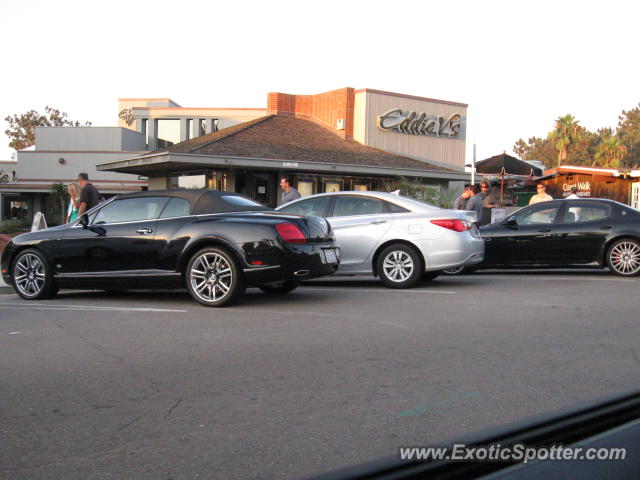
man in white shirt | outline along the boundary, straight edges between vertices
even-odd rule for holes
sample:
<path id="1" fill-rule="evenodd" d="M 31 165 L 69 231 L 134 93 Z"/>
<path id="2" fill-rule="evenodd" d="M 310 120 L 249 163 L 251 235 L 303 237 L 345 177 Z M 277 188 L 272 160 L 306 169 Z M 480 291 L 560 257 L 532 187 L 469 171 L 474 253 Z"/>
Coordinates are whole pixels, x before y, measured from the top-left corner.
<path id="1" fill-rule="evenodd" d="M 538 184 L 536 188 L 537 188 L 537 194 L 532 196 L 529 202 L 529 205 L 534 204 L 540 202 L 549 201 L 553 200 L 553 197 L 546 193 L 546 188 L 544 184 Z"/>

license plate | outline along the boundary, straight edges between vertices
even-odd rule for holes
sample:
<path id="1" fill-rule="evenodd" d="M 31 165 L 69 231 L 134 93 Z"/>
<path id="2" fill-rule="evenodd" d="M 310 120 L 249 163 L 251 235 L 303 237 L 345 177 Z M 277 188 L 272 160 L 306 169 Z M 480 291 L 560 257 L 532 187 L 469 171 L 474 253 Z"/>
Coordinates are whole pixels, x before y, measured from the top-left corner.
<path id="1" fill-rule="evenodd" d="M 325 249 L 323 250 L 325 258 L 326 263 L 337 263 L 337 256 L 336 249 L 331 248 L 329 249 Z"/>

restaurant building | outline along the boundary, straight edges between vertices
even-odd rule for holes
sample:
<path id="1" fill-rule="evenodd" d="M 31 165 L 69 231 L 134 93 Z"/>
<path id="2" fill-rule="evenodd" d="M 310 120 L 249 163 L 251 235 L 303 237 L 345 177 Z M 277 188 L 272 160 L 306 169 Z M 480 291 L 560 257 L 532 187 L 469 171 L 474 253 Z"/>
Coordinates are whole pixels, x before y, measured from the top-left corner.
<path id="1" fill-rule="evenodd" d="M 148 152 L 124 159 L 112 160 L 97 164 L 98 172 L 118 172 L 148 177 L 149 189 L 159 189 L 183 187 L 220 189 L 243 193 L 271 206 L 277 205 L 280 195 L 278 177 L 289 175 L 302 195 L 342 190 L 381 190 L 389 182 L 400 177 L 419 181 L 438 191 L 468 180 L 469 176 L 464 170 L 467 110 L 466 104 L 369 89 L 343 88 L 314 95 L 295 95 L 275 92 L 268 94 L 266 109 L 185 108 L 168 99 L 119 99 L 119 126 L 134 130 L 144 137 Z"/>
<path id="2" fill-rule="evenodd" d="M 585 198 L 606 198 L 630 205 L 638 209 L 638 196 L 640 189 L 640 183 L 634 180 L 631 172 L 625 172 L 615 169 L 610 169 L 580 166 L 573 166 L 564 165 L 545 171 L 543 176 L 536 179 L 546 185 L 546 192 L 556 199 L 565 198 L 570 195 L 572 186 L 577 188 L 577 196 Z"/>

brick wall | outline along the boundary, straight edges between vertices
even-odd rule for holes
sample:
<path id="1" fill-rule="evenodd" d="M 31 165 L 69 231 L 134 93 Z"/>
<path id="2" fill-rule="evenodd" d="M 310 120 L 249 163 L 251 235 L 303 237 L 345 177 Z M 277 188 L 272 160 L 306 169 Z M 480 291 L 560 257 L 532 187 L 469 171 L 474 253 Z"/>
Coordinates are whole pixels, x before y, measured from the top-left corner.
<path id="1" fill-rule="evenodd" d="M 344 138 L 353 138 L 355 93 L 354 89 L 348 87 L 314 95 L 294 95 L 275 92 L 268 93 L 267 114 L 307 117 L 331 129 Z M 344 120 L 344 129 L 336 129 L 339 118 Z"/>

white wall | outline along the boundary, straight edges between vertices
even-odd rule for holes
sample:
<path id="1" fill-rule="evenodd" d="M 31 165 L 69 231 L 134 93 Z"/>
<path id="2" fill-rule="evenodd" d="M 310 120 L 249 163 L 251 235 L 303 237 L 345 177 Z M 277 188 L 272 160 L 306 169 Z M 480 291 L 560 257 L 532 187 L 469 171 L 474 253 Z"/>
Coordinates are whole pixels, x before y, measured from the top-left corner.
<path id="1" fill-rule="evenodd" d="M 128 129 L 117 127 L 37 127 L 35 132 L 36 140 L 35 150 L 62 151 L 121 151 L 126 150 L 145 151 L 145 136 L 140 133 Z"/>
<path id="2" fill-rule="evenodd" d="M 396 94 L 392 95 L 367 91 L 356 92 L 354 123 L 354 138 L 364 144 L 376 148 L 401 155 L 405 155 L 428 162 L 434 162 L 459 168 L 464 168 L 465 151 L 467 108 L 461 104 L 433 101 Z M 437 115 L 447 119 L 454 114 L 460 114 L 462 124 L 458 134 L 454 138 L 407 134 L 394 131 L 383 131 L 377 125 L 378 116 L 390 110 L 397 108 L 408 111 L 424 112 L 428 115 Z"/>

